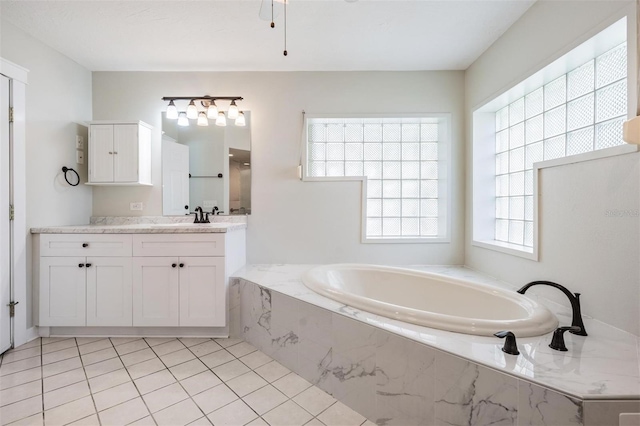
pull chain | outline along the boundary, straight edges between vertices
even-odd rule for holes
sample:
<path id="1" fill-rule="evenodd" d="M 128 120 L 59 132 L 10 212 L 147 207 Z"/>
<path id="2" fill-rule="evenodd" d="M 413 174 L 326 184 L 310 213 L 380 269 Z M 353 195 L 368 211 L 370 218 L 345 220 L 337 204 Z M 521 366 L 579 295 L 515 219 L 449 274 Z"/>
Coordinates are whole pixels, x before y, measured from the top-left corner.
<path id="1" fill-rule="evenodd" d="M 275 27 L 274 18 L 274 0 L 271 0 L 271 25 L 270 23 L 271 28 L 273 28 Z"/>
<path id="2" fill-rule="evenodd" d="M 284 56 L 288 56 L 287 47 L 287 0 L 285 0 L 284 3 L 284 53 L 283 51 Z"/>

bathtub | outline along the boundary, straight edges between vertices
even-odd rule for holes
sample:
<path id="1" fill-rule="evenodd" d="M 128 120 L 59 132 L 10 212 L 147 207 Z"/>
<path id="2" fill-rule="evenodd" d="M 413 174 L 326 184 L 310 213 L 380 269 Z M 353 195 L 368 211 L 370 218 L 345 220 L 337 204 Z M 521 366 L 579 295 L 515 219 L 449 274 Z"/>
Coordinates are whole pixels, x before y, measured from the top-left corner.
<path id="1" fill-rule="evenodd" d="M 502 330 L 510 330 L 518 337 L 538 336 L 550 332 L 558 326 L 558 320 L 546 307 L 527 297 L 516 292 L 432 273 L 399 268 L 360 264 L 336 264 L 315 267 L 305 273 L 302 278 L 303 283 L 313 291 L 336 301 L 379 315 L 423 326 L 459 333 L 488 336 Z"/>

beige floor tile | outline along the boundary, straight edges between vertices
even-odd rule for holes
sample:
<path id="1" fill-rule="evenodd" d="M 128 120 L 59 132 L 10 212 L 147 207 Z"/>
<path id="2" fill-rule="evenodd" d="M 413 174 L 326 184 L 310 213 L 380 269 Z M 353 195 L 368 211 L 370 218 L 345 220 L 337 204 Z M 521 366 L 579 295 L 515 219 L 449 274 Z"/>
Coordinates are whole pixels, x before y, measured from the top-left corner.
<path id="1" fill-rule="evenodd" d="M 235 338 L 221 338 L 219 339 L 215 339 L 215 340 L 218 344 L 224 348 L 240 343 L 244 341 L 243 339 Z"/>
<path id="2" fill-rule="evenodd" d="M 42 371 L 43 377 L 48 377 L 66 372 L 83 367 L 79 357 L 69 359 L 46 365 L 42 367 Z"/>
<path id="3" fill-rule="evenodd" d="M 180 338 L 181 343 L 187 347 L 189 347 L 201 344 L 207 342 L 212 342 L 212 340 L 208 338 Z"/>
<path id="4" fill-rule="evenodd" d="M 69 426 L 100 426 L 99 420 L 97 414 L 93 414 L 93 415 L 80 419 L 70 424 Z"/>
<path id="5" fill-rule="evenodd" d="M 6 364 L 2 364 L 0 367 L 0 376 L 5 376 L 10 374 L 14 374 L 18 372 L 41 366 L 41 358 L 42 357 L 38 356 L 33 357 L 21 360 Z"/>
<path id="6" fill-rule="evenodd" d="M 0 377 L 0 389 L 6 389 L 23 384 L 36 380 L 40 380 L 42 376 L 42 369 L 39 367 L 34 368 L 9 375 L 3 376 Z"/>
<path id="7" fill-rule="evenodd" d="M 195 359 L 190 361 L 174 366 L 169 369 L 174 376 L 179 380 L 182 380 L 199 373 L 208 370 L 208 369 L 199 359 Z"/>
<path id="8" fill-rule="evenodd" d="M 114 371 L 118 370 L 124 367 L 122 363 L 119 358 L 113 358 L 107 360 L 86 366 L 85 367 L 85 371 L 88 378 L 91 378 Z"/>
<path id="9" fill-rule="evenodd" d="M 210 371 L 203 371 L 203 372 L 180 381 L 181 384 L 186 391 L 192 396 L 193 396 L 204 391 L 220 384 L 221 380 Z"/>
<path id="10" fill-rule="evenodd" d="M 290 400 L 270 411 L 262 416 L 269 424 L 281 426 L 301 426 L 313 418 L 311 415 L 292 401 Z"/>
<path id="11" fill-rule="evenodd" d="M 210 426 L 212 425 L 210 421 L 206 418 L 208 417 L 202 417 L 187 425 L 190 426 Z"/>
<path id="12" fill-rule="evenodd" d="M 43 380 L 43 384 L 44 392 L 49 392 L 53 390 L 57 389 L 76 383 L 86 380 L 85 372 L 83 368 L 79 368 L 60 374 L 53 376 L 48 377 Z"/>
<path id="13" fill-rule="evenodd" d="M 188 394 L 186 393 L 178 383 L 176 383 L 147 394 L 143 396 L 144 400 L 151 413 L 154 413 L 183 400 L 189 398 Z"/>
<path id="14" fill-rule="evenodd" d="M 202 417 L 202 413 L 191 399 L 187 399 L 153 414 L 153 416 L 159 426 L 181 426 L 186 425 Z"/>
<path id="15" fill-rule="evenodd" d="M 205 414 L 208 414 L 238 399 L 238 398 L 225 384 L 221 384 L 194 396 L 193 399 L 200 408 Z"/>
<path id="16" fill-rule="evenodd" d="M 269 426 L 262 418 L 258 418 L 254 420 L 246 425 L 247 426 Z"/>
<path id="17" fill-rule="evenodd" d="M 153 347 L 154 352 L 161 357 L 170 353 L 185 349 L 186 348 L 179 340 L 175 339 L 171 341 Z"/>
<path id="18" fill-rule="evenodd" d="M 137 398 L 113 407 L 99 413 L 99 415 L 102 425 L 116 426 L 121 425 L 125 425 L 141 419 L 150 415 L 144 403 L 141 398 Z"/>
<path id="19" fill-rule="evenodd" d="M 119 369 L 99 376 L 93 377 L 89 379 L 89 385 L 92 393 L 96 393 L 122 384 L 131 381 L 130 376 L 124 368 Z"/>
<path id="20" fill-rule="evenodd" d="M 320 389 L 316 387 L 311 387 L 293 398 L 294 403 L 295 402 L 313 415 L 316 416 L 336 402 L 335 398 Z"/>
<path id="21" fill-rule="evenodd" d="M 42 365 L 50 364 L 56 362 L 71 358 L 78 357 L 79 355 L 77 346 L 75 346 L 70 348 L 45 354 L 42 355 Z"/>
<path id="22" fill-rule="evenodd" d="M 239 358 L 243 356 L 247 355 L 258 350 L 254 346 L 246 342 L 243 342 L 227 347 L 226 350 L 236 357 Z"/>
<path id="23" fill-rule="evenodd" d="M 168 338 L 145 338 L 145 340 L 150 347 L 153 347 L 168 342 L 177 340 L 176 338 L 170 337 Z"/>
<path id="24" fill-rule="evenodd" d="M 42 411 L 42 396 L 35 396 L 30 398 L 2 407 L 2 416 L 0 421 L 3 425 L 23 419 L 24 419 Z"/>
<path id="25" fill-rule="evenodd" d="M 225 350 L 219 350 L 219 351 L 200 357 L 201 361 L 210 368 L 214 368 L 216 367 L 234 360 L 236 358 Z"/>
<path id="26" fill-rule="evenodd" d="M 99 412 L 135 398 L 139 397 L 139 394 L 136 388 L 132 382 L 129 382 L 122 384 L 97 393 L 94 393 L 93 396 L 96 407 Z"/>
<path id="27" fill-rule="evenodd" d="M 127 366 L 133 365 L 138 363 L 157 358 L 156 354 L 152 350 L 151 348 L 147 348 L 142 350 L 134 352 L 121 356 L 121 359 L 124 365 Z"/>
<path id="28" fill-rule="evenodd" d="M 233 378 L 250 371 L 248 367 L 239 361 L 237 360 L 232 361 L 211 369 L 221 380 L 226 381 L 230 380 Z"/>
<path id="29" fill-rule="evenodd" d="M 103 339 L 84 344 L 79 346 L 79 350 L 82 355 L 110 348 L 114 348 L 113 347 L 109 339 Z"/>
<path id="30" fill-rule="evenodd" d="M 176 380 L 172 374 L 166 369 L 143 377 L 135 380 L 136 387 L 139 389 L 140 394 L 144 395 L 151 392 L 169 385 L 176 382 Z"/>
<path id="31" fill-rule="evenodd" d="M 229 386 L 238 396 L 242 397 L 258 389 L 267 385 L 268 383 L 254 372 L 250 370 L 249 372 L 234 378 L 226 382 L 227 386 Z"/>
<path id="32" fill-rule="evenodd" d="M 327 426 L 359 426 L 367 419 L 342 403 L 338 401 L 326 410 L 316 417 Z"/>
<path id="33" fill-rule="evenodd" d="M 243 398 L 244 402 L 246 403 L 260 415 L 261 415 L 271 410 L 284 402 L 288 399 L 285 395 L 272 386 L 268 385 L 248 395 Z"/>
<path id="34" fill-rule="evenodd" d="M 95 409 L 92 398 L 89 396 L 68 403 L 46 411 L 44 415 L 45 425 L 50 426 L 48 425 L 55 426 L 64 425 L 89 416 L 95 413 Z"/>
<path id="35" fill-rule="evenodd" d="M 160 356 L 160 358 L 164 364 L 168 367 L 172 367 L 179 364 L 189 361 L 196 358 L 192 352 L 185 348 L 181 350 L 164 355 Z"/>
<path id="36" fill-rule="evenodd" d="M 87 344 L 102 340 L 109 340 L 108 338 L 100 337 L 76 337 L 76 342 L 78 346 L 86 345 Z"/>
<path id="37" fill-rule="evenodd" d="M 156 426 L 156 424 L 152 416 L 148 416 L 129 424 L 128 426 Z"/>
<path id="38" fill-rule="evenodd" d="M 41 343 L 44 347 L 44 345 L 48 345 L 52 343 L 68 340 L 72 339 L 74 338 L 68 337 L 44 337 L 42 338 L 41 339 Z"/>
<path id="39" fill-rule="evenodd" d="M 120 356 L 126 355 L 126 354 L 149 348 L 145 340 L 141 339 L 134 341 L 116 346 L 115 348 L 117 352 Z"/>
<path id="40" fill-rule="evenodd" d="M 58 341 L 48 344 L 43 344 L 42 349 L 42 354 L 45 354 L 57 351 L 74 347 L 78 347 L 74 338 L 70 338 L 64 340 Z"/>
<path id="41" fill-rule="evenodd" d="M 42 426 L 44 423 L 44 418 L 43 413 L 38 413 L 23 419 L 17 421 L 10 424 L 10 426 Z"/>
<path id="42" fill-rule="evenodd" d="M 161 370 L 165 369 L 164 364 L 157 358 L 150 360 L 127 367 L 129 373 L 134 380 L 141 377 L 148 375 Z"/>
<path id="43" fill-rule="evenodd" d="M 81 357 L 84 365 L 86 366 L 100 362 L 110 359 L 118 357 L 118 355 L 113 347 L 108 348 L 104 349 L 82 355 Z"/>
<path id="44" fill-rule="evenodd" d="M 39 380 L 17 386 L 6 390 L 0 391 L 0 407 L 27 399 L 42 394 L 42 385 Z M 0 418 L 1 421 L 1 415 Z"/>
<path id="45" fill-rule="evenodd" d="M 255 369 L 256 374 L 257 373 L 266 380 L 270 383 L 281 378 L 290 373 L 290 370 L 280 364 L 276 360 Z"/>
<path id="46" fill-rule="evenodd" d="M 41 338 L 36 338 L 16 348 L 7 351 L 7 353 L 11 353 L 13 352 L 31 348 L 36 347 L 40 347 L 42 344 Z"/>
<path id="47" fill-rule="evenodd" d="M 86 380 L 64 387 L 45 393 L 43 397 L 44 401 L 44 407 L 45 411 L 64 404 L 80 399 L 91 394 L 89 388 L 87 381 Z"/>
<path id="48" fill-rule="evenodd" d="M 141 337 L 111 337 L 110 339 L 113 345 L 117 346 L 125 344 L 142 339 Z"/>
<path id="49" fill-rule="evenodd" d="M 365 421 L 362 425 L 363 426 L 376 426 L 376 424 L 369 420 Z"/>
<path id="50" fill-rule="evenodd" d="M 239 359 L 251 369 L 255 369 L 272 361 L 273 359 L 259 350 L 254 352 L 239 358 Z"/>
<path id="51" fill-rule="evenodd" d="M 252 409 L 241 400 L 237 400 L 211 413 L 207 416 L 211 422 L 216 426 L 230 426 L 245 425 L 258 417 Z"/>
<path id="52" fill-rule="evenodd" d="M 18 350 L 6 353 L 2 357 L 2 364 L 7 364 L 29 358 L 37 356 L 41 354 L 41 349 L 40 345 L 35 347 L 29 348 L 22 350 Z"/>
<path id="53" fill-rule="evenodd" d="M 223 348 L 219 344 L 212 340 L 209 340 L 205 342 L 194 346 L 190 346 L 189 348 L 196 356 L 201 357 L 221 350 Z"/>
<path id="54" fill-rule="evenodd" d="M 290 398 L 292 398 L 313 385 L 293 372 L 277 380 L 272 383 L 274 387 L 275 387 L 286 395 Z"/>
<path id="55" fill-rule="evenodd" d="M 305 424 L 305 426 L 325 426 L 321 421 L 316 418 L 313 418 L 312 420 Z"/>

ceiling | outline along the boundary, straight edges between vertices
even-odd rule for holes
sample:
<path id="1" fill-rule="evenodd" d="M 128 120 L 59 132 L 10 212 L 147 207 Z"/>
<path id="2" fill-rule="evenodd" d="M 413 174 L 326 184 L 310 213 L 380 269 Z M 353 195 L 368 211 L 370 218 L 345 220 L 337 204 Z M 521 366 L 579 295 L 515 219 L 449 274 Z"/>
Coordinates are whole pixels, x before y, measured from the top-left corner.
<path id="1" fill-rule="evenodd" d="M 92 71 L 328 71 L 351 70 L 464 70 L 528 9 L 536 0 L 388 0 L 384 1 L 368 0 L 351 1 L 335 0 L 291 0 L 287 7 L 287 57 L 283 56 L 283 12 L 277 17 L 275 30 L 259 17 L 261 0 L 232 0 L 122 1 L 100 0 L 68 1 L 15 1 L 1 0 L 1 17 Z"/>

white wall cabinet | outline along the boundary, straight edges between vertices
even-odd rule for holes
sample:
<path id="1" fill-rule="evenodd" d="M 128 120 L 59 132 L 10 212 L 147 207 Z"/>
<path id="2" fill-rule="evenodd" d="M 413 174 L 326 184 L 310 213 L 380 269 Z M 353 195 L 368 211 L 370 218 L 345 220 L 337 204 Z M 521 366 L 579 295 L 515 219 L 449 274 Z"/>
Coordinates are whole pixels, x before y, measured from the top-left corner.
<path id="1" fill-rule="evenodd" d="M 151 185 L 151 135 L 152 127 L 145 123 L 140 122 L 89 122 L 89 135 L 88 166 L 89 174 L 88 185 Z"/>
<path id="2" fill-rule="evenodd" d="M 41 326 L 70 327 L 225 327 L 227 323 L 227 290 L 228 276 L 245 264 L 245 230 L 240 230 L 227 233 L 107 234 L 37 234 L 35 243 L 36 251 L 36 272 L 39 277 L 36 293 L 39 298 L 37 324 Z"/>

